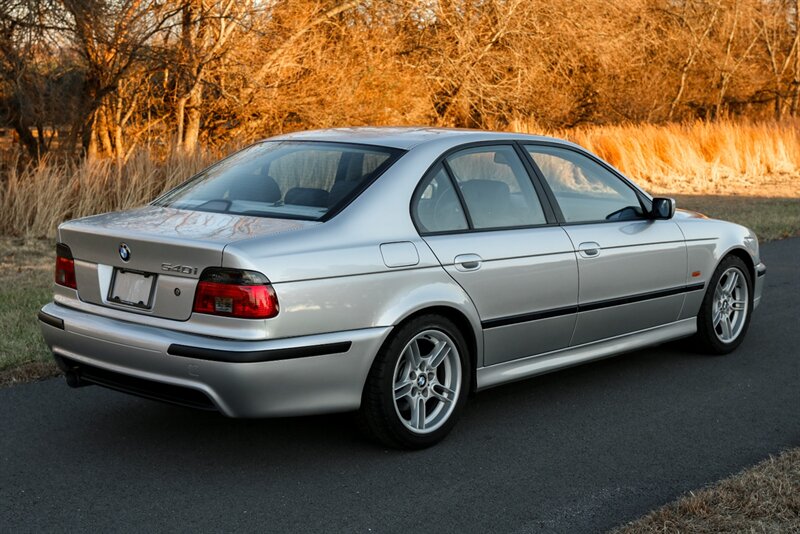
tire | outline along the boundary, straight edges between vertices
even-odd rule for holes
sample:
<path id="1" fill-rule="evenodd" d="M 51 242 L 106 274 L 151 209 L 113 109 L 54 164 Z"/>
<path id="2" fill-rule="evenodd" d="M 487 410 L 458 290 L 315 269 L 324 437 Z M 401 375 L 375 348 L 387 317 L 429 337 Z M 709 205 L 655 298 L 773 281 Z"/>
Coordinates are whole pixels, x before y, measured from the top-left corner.
<path id="1" fill-rule="evenodd" d="M 438 443 L 452 430 L 466 402 L 471 381 L 471 365 L 463 335 L 451 321 L 438 315 L 423 315 L 401 325 L 384 344 L 377 355 L 366 380 L 359 417 L 360 426 L 369 437 L 388 447 L 406 449 L 422 449 Z"/>
<path id="2" fill-rule="evenodd" d="M 753 306 L 753 282 L 749 269 L 739 257 L 729 255 L 722 260 L 711 278 L 697 318 L 697 330 L 696 338 L 703 352 L 719 355 L 730 353 L 741 344 L 749 327 Z"/>

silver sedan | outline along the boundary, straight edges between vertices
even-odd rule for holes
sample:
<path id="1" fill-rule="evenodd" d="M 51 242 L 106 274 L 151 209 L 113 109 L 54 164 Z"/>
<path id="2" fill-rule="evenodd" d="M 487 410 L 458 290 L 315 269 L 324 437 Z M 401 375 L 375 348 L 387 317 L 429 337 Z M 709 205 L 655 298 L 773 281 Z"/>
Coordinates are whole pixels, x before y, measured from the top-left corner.
<path id="1" fill-rule="evenodd" d="M 690 335 L 709 355 L 731 352 L 743 341 L 753 311 L 760 302 L 765 271 L 755 234 L 742 226 L 675 209 L 673 199 L 653 198 L 611 166 L 574 144 L 552 138 L 506 133 L 419 128 L 357 128 L 295 133 L 261 141 L 221 161 L 144 207 L 62 223 L 58 233 L 54 300 L 38 313 L 43 334 L 71 387 L 95 384 L 141 396 L 219 412 L 232 417 L 280 416 L 356 410 L 366 431 L 383 444 L 418 449 L 438 442 L 452 429 L 471 392 Z"/>

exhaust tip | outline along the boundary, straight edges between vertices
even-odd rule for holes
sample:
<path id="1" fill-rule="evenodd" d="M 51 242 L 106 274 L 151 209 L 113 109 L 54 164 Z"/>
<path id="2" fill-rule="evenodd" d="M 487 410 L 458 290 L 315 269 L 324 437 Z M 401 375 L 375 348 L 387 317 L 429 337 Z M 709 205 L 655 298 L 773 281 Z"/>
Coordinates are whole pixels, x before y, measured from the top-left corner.
<path id="1" fill-rule="evenodd" d="M 82 381 L 78 373 L 74 370 L 70 370 L 65 372 L 65 379 L 68 386 L 72 388 L 77 388 L 82 387 L 88 385 L 86 382 Z"/>

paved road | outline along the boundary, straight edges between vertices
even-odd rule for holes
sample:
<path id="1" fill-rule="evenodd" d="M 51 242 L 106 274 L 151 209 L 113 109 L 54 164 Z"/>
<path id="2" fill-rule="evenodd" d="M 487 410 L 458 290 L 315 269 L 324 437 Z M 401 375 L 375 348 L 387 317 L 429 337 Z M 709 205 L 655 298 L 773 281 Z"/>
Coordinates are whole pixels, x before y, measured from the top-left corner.
<path id="1" fill-rule="evenodd" d="M 769 269 L 764 303 L 754 317 L 748 338 L 736 353 L 722 358 L 685 353 L 669 345 L 591 364 L 484 392 L 473 398 L 451 438 L 432 450 L 410 453 L 382 450 L 358 439 L 348 416 L 242 421 L 141 400 L 94 387 L 71 391 L 58 379 L 0 390 L 0 531 L 108 530 L 402 532 L 587 532 L 600 531 L 632 519 L 686 491 L 722 478 L 788 447 L 800 445 L 800 238 L 765 245 L 762 252 Z"/>

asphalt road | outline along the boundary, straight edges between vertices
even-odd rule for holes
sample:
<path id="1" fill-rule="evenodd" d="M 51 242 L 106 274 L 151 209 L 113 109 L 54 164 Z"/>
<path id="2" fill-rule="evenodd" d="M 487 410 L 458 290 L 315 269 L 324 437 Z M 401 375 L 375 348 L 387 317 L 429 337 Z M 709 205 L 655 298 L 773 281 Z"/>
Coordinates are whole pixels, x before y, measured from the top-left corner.
<path id="1" fill-rule="evenodd" d="M 273 420 L 237 420 L 143 400 L 95 387 L 72 390 L 57 379 L 0 390 L 0 531 L 169 531 L 482 532 L 597 532 L 631 520 L 687 491 L 723 478 L 786 448 L 800 445 L 800 238 L 765 244 L 762 252 L 768 267 L 766 293 L 743 345 L 732 356 L 714 357 L 683 352 L 679 347 L 667 345 L 493 389 L 472 398 L 458 427 L 443 444 L 422 452 L 386 451 L 360 439 L 347 415 Z"/>

